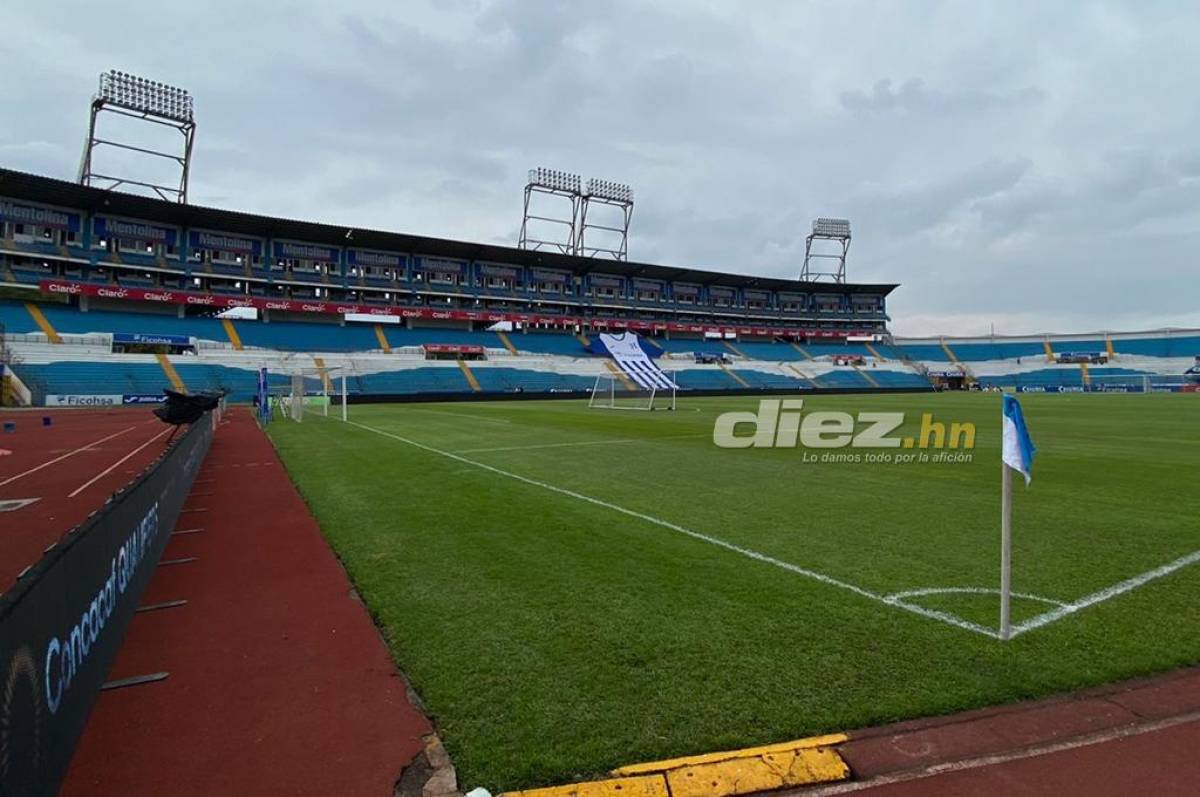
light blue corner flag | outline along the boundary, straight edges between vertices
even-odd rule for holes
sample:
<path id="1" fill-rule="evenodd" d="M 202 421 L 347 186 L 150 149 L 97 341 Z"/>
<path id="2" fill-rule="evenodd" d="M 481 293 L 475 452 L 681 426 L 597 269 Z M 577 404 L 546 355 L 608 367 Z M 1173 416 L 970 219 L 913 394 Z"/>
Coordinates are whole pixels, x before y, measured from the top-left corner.
<path id="1" fill-rule="evenodd" d="M 1027 429 L 1020 404 L 1014 396 L 1006 393 L 1003 397 L 1002 414 L 1002 458 L 1005 464 L 1024 475 L 1027 487 L 1031 481 L 1031 470 L 1036 450 Z"/>

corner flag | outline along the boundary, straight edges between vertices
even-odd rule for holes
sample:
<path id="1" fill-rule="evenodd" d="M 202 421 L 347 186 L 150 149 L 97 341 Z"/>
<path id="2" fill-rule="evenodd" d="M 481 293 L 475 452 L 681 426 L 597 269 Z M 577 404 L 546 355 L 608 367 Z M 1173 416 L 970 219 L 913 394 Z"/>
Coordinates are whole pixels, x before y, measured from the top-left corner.
<path id="1" fill-rule="evenodd" d="M 1031 468 L 1036 451 L 1025 423 L 1021 406 L 1015 397 L 1007 393 L 1003 395 L 1002 416 L 1002 437 L 1003 441 L 1002 458 L 1005 464 L 1024 475 L 1027 487 L 1031 481 Z"/>
<path id="2" fill-rule="evenodd" d="M 1011 524 L 1012 504 L 1011 471 L 1017 471 L 1024 475 L 1027 487 L 1031 480 L 1031 468 L 1036 451 L 1027 429 L 1020 404 L 1014 396 L 1006 393 L 1002 397 L 1002 440 L 1001 557 L 1000 620 L 999 639 L 1006 640 L 1011 639 Z"/>

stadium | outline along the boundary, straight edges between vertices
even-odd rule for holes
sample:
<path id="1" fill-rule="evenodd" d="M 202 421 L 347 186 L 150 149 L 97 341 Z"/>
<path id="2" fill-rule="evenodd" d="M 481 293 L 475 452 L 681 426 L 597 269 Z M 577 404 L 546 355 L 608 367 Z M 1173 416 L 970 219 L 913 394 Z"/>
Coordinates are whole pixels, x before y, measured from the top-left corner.
<path id="1" fill-rule="evenodd" d="M 1200 706 L 1200 555 L 1195 484 L 1200 329 L 1158 329 L 977 337 L 895 337 L 887 303 L 903 286 L 849 280 L 850 221 L 814 219 L 796 280 L 633 260 L 628 252 L 633 189 L 540 167 L 529 171 L 520 238 L 513 247 L 272 217 L 187 202 L 194 117 L 187 93 L 115 71 L 102 77 L 84 161 L 76 181 L 0 168 L 1 561 L 8 570 L 0 611 L 5 684 L 0 783 L 8 794 L 400 794 L 650 795 L 831 794 L 924 780 L 951 769 L 979 769 L 1073 752 L 1122 761 L 1120 745 L 1195 726 Z M 178 187 L 98 174 L 96 118 L 112 110 L 180 126 L 187 140 Z M 1013 396 L 1038 450 L 1014 465 L 1005 435 Z"/>

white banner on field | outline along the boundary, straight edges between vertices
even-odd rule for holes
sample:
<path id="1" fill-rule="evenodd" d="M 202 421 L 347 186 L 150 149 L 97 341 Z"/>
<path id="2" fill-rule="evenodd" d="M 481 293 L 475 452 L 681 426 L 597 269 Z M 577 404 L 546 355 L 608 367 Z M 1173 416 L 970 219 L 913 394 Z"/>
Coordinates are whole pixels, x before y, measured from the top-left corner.
<path id="1" fill-rule="evenodd" d="M 640 387 L 647 389 L 672 389 L 677 387 L 670 378 L 650 358 L 640 345 L 639 337 L 634 333 L 628 332 L 618 337 L 603 332 L 599 337 L 601 341 L 621 370 Z"/>

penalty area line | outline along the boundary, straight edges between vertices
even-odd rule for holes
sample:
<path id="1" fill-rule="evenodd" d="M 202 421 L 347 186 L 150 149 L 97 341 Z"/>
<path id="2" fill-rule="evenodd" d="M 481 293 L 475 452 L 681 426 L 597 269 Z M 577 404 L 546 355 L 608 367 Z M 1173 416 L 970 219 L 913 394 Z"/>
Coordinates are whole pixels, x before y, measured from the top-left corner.
<path id="1" fill-rule="evenodd" d="M 744 556 L 855 594 L 878 603 L 992 638 L 999 638 L 998 632 L 948 613 L 890 600 L 886 596 L 819 572 L 805 568 L 647 514 L 564 488 L 514 473 L 412 440 L 396 434 L 353 421 L 346 421 L 350 425 L 408 445 L 494 474 L 601 507 L 665 528 L 691 538 Z"/>

